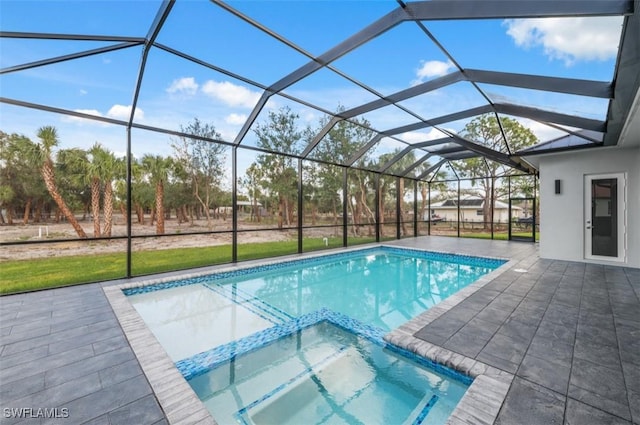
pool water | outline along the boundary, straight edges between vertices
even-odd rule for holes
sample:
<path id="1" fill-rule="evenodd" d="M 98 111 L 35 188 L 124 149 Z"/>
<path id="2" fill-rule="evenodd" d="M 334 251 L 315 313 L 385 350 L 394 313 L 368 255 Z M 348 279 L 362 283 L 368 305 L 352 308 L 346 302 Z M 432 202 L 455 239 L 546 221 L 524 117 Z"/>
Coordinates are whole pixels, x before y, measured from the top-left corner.
<path id="1" fill-rule="evenodd" d="M 244 277 L 239 281 L 233 278 L 229 283 L 236 286 L 250 298 L 258 298 L 274 308 L 294 317 L 311 312 L 323 307 L 346 314 L 363 322 L 374 325 L 389 331 L 407 321 L 471 283 L 488 272 L 489 268 L 431 260 L 394 252 L 377 251 L 366 255 L 350 257 L 324 264 L 286 270 L 277 270 Z M 225 280 L 216 284 L 225 285 Z"/>
<path id="2" fill-rule="evenodd" d="M 470 383 L 468 378 L 385 343 L 382 338 L 385 333 L 418 315 L 501 265 L 504 261 L 387 247 L 380 247 L 217 273 L 206 276 L 122 290 L 219 424 L 370 424 L 440 424 L 446 421 Z"/>
<path id="3" fill-rule="evenodd" d="M 192 378 L 189 383 L 220 424 L 277 424 L 281 425 L 318 424 L 419 424 L 428 419 L 428 424 L 441 424 L 445 422 L 468 387 L 468 384 L 444 375 L 407 358 L 401 354 L 365 338 L 324 321 L 278 339 L 263 347 L 223 362 L 204 374 Z"/>
<path id="4" fill-rule="evenodd" d="M 502 262 L 471 257 L 445 256 L 420 251 L 391 248 L 370 249 L 303 262 L 298 261 L 275 268 L 259 269 L 211 276 L 160 287 L 144 287 L 125 291 L 133 305 L 175 362 L 184 358 L 322 308 L 342 313 L 360 321 L 388 331 L 413 318 L 499 266 Z"/>

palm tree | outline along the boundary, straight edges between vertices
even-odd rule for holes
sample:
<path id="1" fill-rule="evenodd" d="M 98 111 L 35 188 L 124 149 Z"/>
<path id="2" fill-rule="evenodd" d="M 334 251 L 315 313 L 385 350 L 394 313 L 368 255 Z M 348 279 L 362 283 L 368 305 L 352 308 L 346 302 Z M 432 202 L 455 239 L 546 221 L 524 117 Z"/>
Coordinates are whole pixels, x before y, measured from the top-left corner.
<path id="1" fill-rule="evenodd" d="M 146 154 L 142 159 L 142 163 L 143 167 L 148 174 L 150 181 L 155 187 L 155 207 L 157 220 L 156 223 L 156 235 L 164 234 L 164 185 L 168 178 L 170 169 L 172 166 L 172 162 L 171 158 L 167 158 L 157 155 Z"/>
<path id="2" fill-rule="evenodd" d="M 43 126 L 38 131 L 38 137 L 40 141 L 39 145 L 41 149 L 42 159 L 41 171 L 45 185 L 49 193 L 60 210 L 74 229 L 80 238 L 87 238 L 86 233 L 80 225 L 72 212 L 66 204 L 59 192 L 55 180 L 54 165 L 51 156 L 53 147 L 58 146 L 58 139 L 57 130 L 52 126 Z"/>
<path id="3" fill-rule="evenodd" d="M 97 143 L 88 151 L 78 148 L 59 150 L 57 158 L 64 165 L 60 168 L 67 173 L 66 177 L 68 186 L 76 189 L 82 196 L 85 205 L 86 211 L 90 211 L 94 230 L 93 237 L 100 237 L 101 233 L 100 200 L 102 191 L 103 169 L 101 154 L 102 147 Z"/>
<path id="4" fill-rule="evenodd" d="M 91 157 L 91 161 L 87 163 L 86 175 L 89 181 L 91 188 L 91 200 L 95 237 L 104 236 L 111 237 L 113 222 L 113 181 L 117 176 L 121 174 L 117 168 L 119 164 L 113 153 L 105 149 L 97 142 L 89 151 Z M 103 201 L 104 223 L 104 227 L 102 231 L 100 225 L 100 196 L 103 191 L 104 195 Z"/>
<path id="5" fill-rule="evenodd" d="M 103 232 L 103 236 L 111 237 L 113 222 L 114 193 L 113 186 L 113 181 L 119 179 L 124 175 L 126 164 L 122 158 L 116 158 L 112 152 L 106 151 L 103 159 L 104 183 L 104 194 L 103 205 L 105 221 Z"/>
<path id="6" fill-rule="evenodd" d="M 94 234 L 96 238 L 101 236 L 100 204 L 101 184 L 104 172 L 103 169 L 103 164 L 104 150 L 99 143 L 96 142 L 89 151 L 92 160 L 86 162 L 86 168 L 85 177 L 89 180 L 91 192 L 91 206 Z"/>

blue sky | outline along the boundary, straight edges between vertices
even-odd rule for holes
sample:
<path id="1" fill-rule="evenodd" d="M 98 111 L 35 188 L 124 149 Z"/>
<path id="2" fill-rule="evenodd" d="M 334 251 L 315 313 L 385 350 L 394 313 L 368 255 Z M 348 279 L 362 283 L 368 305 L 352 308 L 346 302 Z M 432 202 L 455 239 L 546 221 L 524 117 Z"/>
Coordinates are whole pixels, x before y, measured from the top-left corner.
<path id="1" fill-rule="evenodd" d="M 606 81 L 611 82 L 623 18 L 423 22 L 462 67 Z M 177 130 L 195 117 L 214 125 L 225 139 L 232 142 L 263 90 L 156 49 L 151 50 L 136 112 L 137 123 Z M 207 1 L 178 0 L 157 41 L 267 86 L 308 62 L 308 58 Z M 1 96 L 102 116 L 125 119 L 129 113 L 142 50 L 136 47 L 0 76 Z M 397 7 L 396 1 L 316 1 L 235 1 L 228 4 L 276 32 L 310 54 L 317 56 Z M 145 36 L 161 2 L 155 0 L 105 1 L 1 1 L 0 22 L 3 31 L 106 35 Z M 457 70 L 444 53 L 423 34 L 416 24 L 407 21 L 334 62 L 332 66 L 385 95 Z M 0 130 L 21 133 L 33 138 L 41 125 L 57 126 L 63 145 L 87 147 L 97 141 L 117 152 L 125 152 L 125 130 L 121 127 L 0 104 Z M 376 99 L 374 95 L 325 68 L 286 89 L 285 93 L 332 111 L 340 104 L 348 108 Z M 605 119 L 607 101 L 485 85 L 481 86 L 492 99 Z M 92 42 L 1 39 L 0 67 L 4 68 L 113 44 Z M 428 119 L 480 105 L 485 101 L 469 83 L 460 83 L 401 103 Z M 366 114 L 374 129 L 386 130 L 418 121 L 394 106 Z M 287 106 L 299 113 L 303 125 L 316 126 L 323 113 L 275 95 L 257 120 L 263 122 L 268 111 Z M 147 152 L 170 153 L 169 136 L 142 132 L 134 142 L 134 153 L 139 156 Z M 528 120 L 520 120 L 544 141 L 561 134 L 555 130 Z M 442 136 L 434 129 L 398 135 L 403 141 L 414 142 Z M 398 143 L 388 139 L 376 148 L 381 154 Z M 460 132 L 466 120 L 443 126 Z M 252 131 L 244 143 L 255 144 Z"/>

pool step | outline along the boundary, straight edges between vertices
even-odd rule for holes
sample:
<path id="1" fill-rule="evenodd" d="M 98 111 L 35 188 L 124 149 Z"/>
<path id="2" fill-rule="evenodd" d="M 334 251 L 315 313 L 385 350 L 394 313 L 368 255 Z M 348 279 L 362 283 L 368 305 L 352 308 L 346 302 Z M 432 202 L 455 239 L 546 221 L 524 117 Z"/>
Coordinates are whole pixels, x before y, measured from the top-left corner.
<path id="1" fill-rule="evenodd" d="M 228 284 L 208 283 L 202 283 L 203 286 L 223 296 L 234 302 L 239 304 L 258 315 L 274 323 L 282 323 L 293 319 L 294 317 L 283 311 L 248 293 L 237 287 Z"/>

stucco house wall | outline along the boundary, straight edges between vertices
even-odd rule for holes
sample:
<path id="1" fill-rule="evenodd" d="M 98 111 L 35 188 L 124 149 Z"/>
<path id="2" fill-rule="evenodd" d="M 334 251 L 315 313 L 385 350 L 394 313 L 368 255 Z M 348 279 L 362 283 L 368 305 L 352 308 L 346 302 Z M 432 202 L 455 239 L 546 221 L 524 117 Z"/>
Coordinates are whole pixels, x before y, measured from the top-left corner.
<path id="1" fill-rule="evenodd" d="M 640 148 L 613 148 L 597 148 L 581 151 L 573 151 L 539 156 L 540 186 L 540 227 L 541 231 L 540 256 L 546 258 L 591 262 L 603 264 L 623 265 L 640 268 Z M 626 259 L 625 263 L 585 259 L 585 175 L 595 174 L 616 173 L 626 173 Z M 555 194 L 555 180 L 560 180 L 561 194 Z"/>

